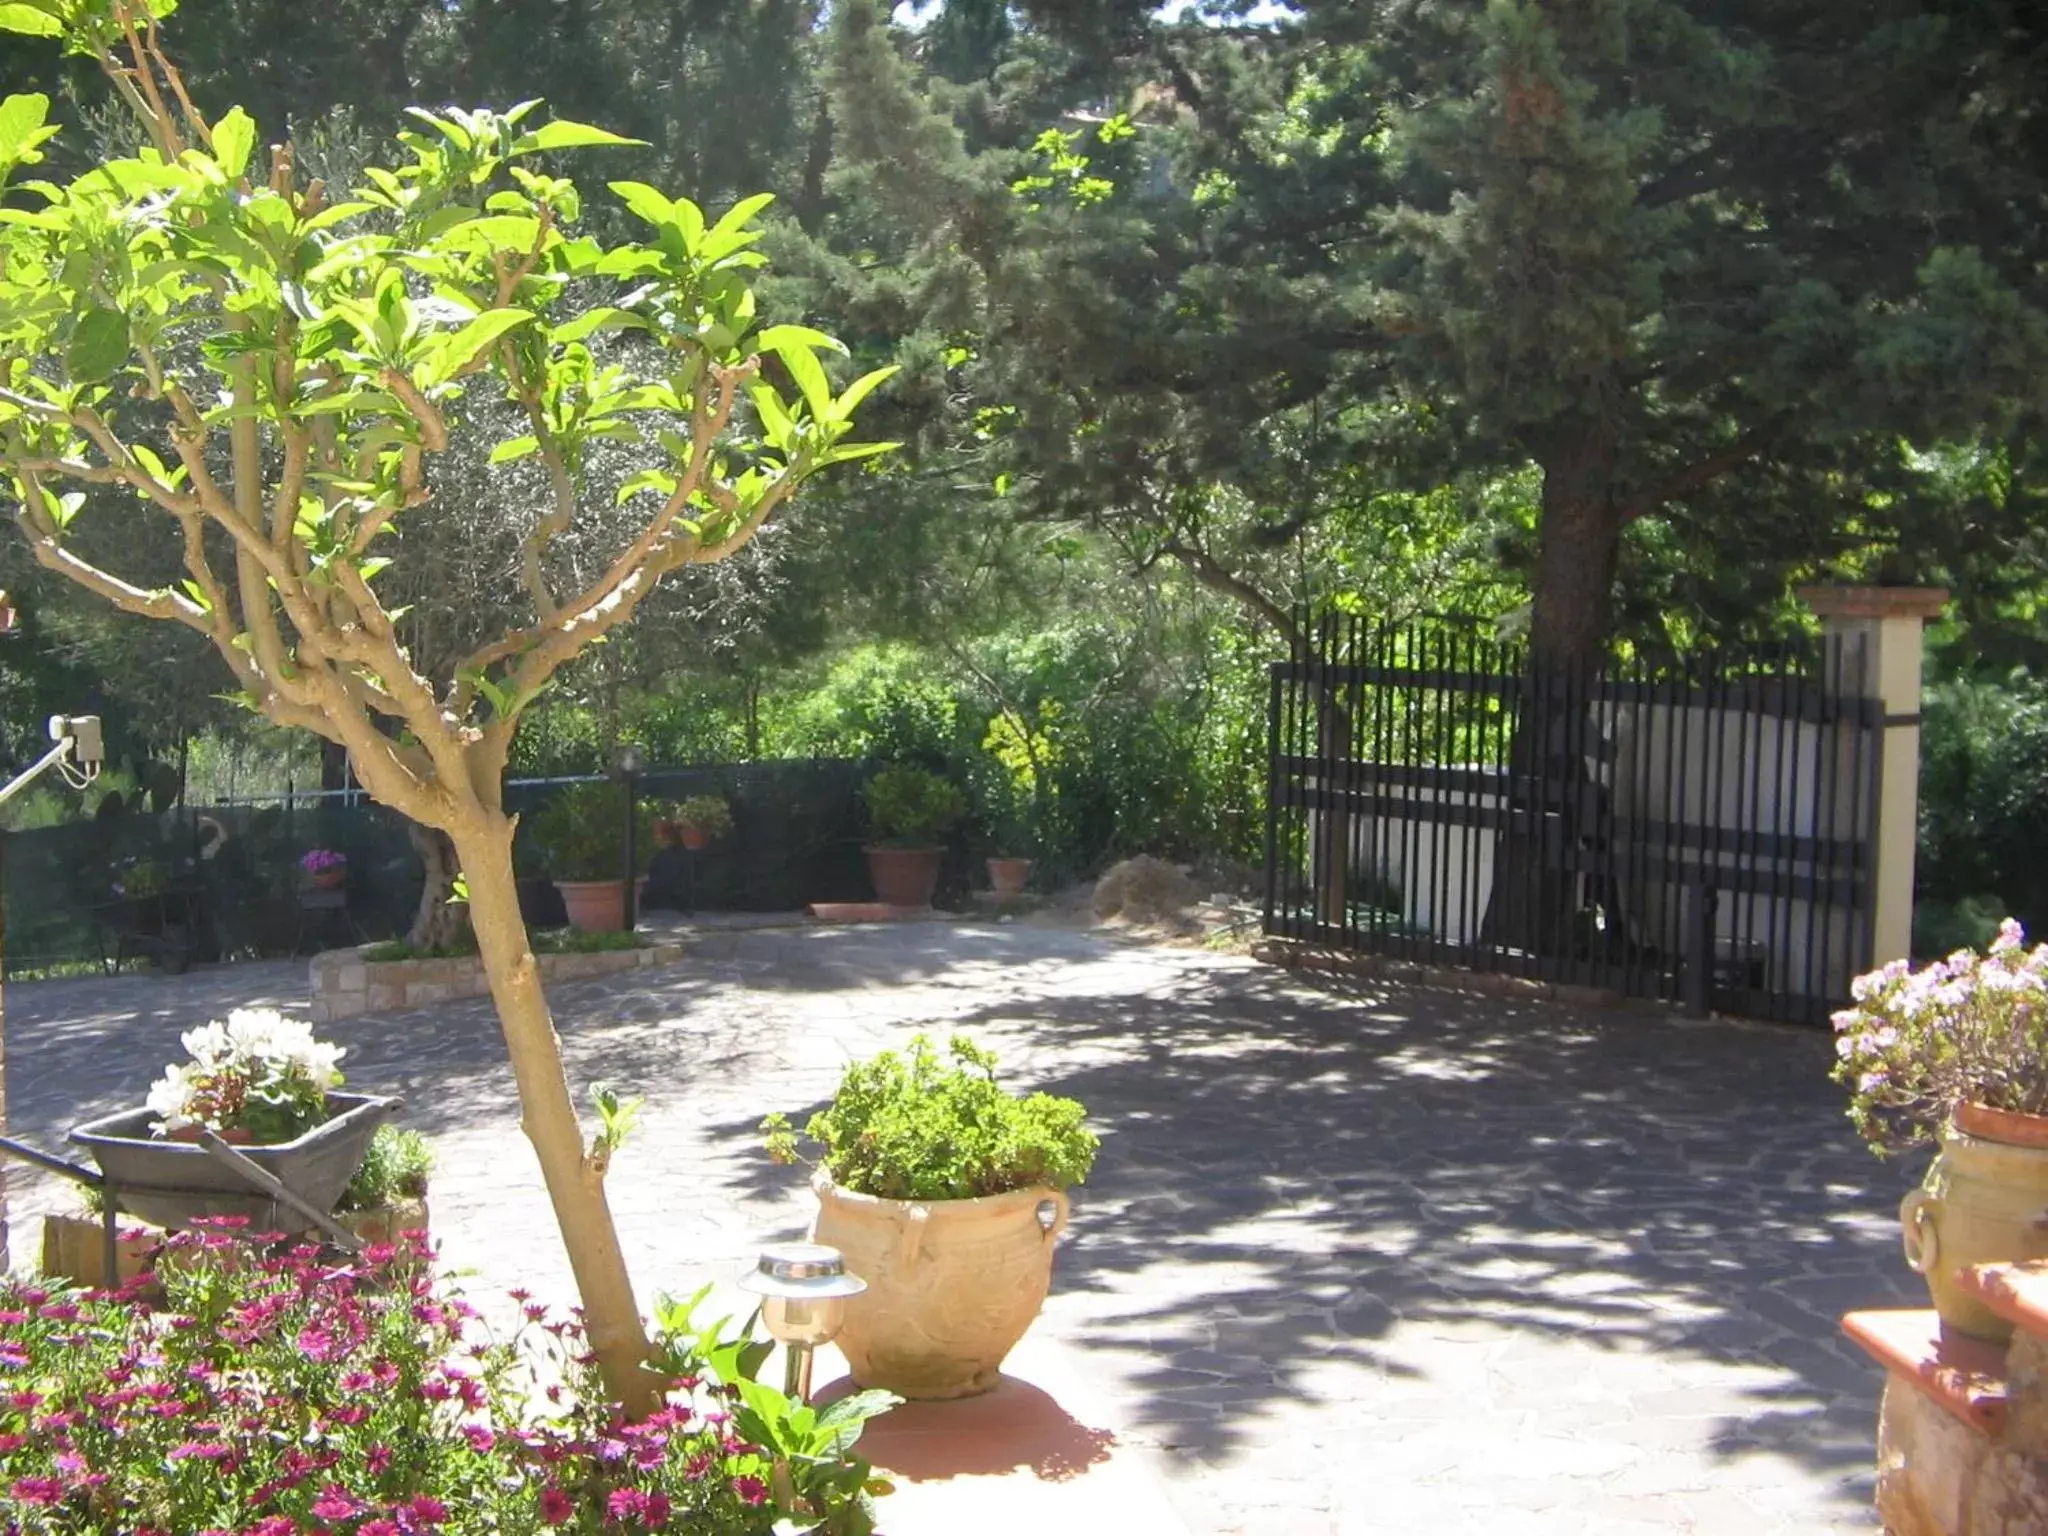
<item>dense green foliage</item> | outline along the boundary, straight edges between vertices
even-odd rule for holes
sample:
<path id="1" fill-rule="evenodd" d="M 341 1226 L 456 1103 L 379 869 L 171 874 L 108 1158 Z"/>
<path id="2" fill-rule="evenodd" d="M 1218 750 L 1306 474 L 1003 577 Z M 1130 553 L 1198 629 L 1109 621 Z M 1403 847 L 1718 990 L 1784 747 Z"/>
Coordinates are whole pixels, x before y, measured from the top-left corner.
<path id="1" fill-rule="evenodd" d="M 2022 705 L 2048 664 L 2042 462 L 2048 139 L 2040 133 L 2045 13 L 2010 0 L 1600 0 L 1566 9 L 1518 0 L 1308 0 L 1256 21 L 1228 0 L 1183 7 L 948 0 L 911 11 L 870 0 L 709 3 L 351 0 L 282 19 L 236 0 L 181 15 L 187 72 L 206 90 L 233 77 L 264 120 L 292 122 L 303 154 L 343 167 L 412 100 L 548 101 L 645 142 L 606 151 L 618 173 L 713 202 L 772 188 L 763 314 L 841 329 L 860 365 L 903 369 L 863 410 L 906 451 L 799 506 L 743 560 L 649 599 L 647 624 L 587 657 L 529 715 L 514 771 L 602 771 L 614 741 L 640 739 L 660 763 L 839 753 L 924 764 L 968 788 L 974 851 L 1028 850 L 1064 877 L 1133 851 L 1245 863 L 1261 851 L 1262 663 L 1285 649 L 1296 604 L 1314 598 L 1387 619 L 1456 612 L 1526 630 L 1553 653 L 1778 635 L 1806 624 L 1791 589 L 1811 579 L 1939 581 L 1957 593 L 1930 711 L 1926 872 L 1937 927 L 1970 901 L 2038 913 L 2025 828 L 2048 820 L 2018 751 L 1966 722 Z M 7 569 L 28 597 L 29 635 L 1 651 L 5 746 L 25 751 L 37 714 L 100 693 L 124 754 L 170 756 L 191 732 L 225 730 L 216 660 L 159 646 Z M 90 129 L 108 117 L 94 77 L 23 49 L 0 77 L 53 93 L 53 113 Z M 487 465 L 442 476 L 453 535 L 508 566 Z M 171 541 L 135 555 L 172 581 Z M 413 619 L 419 651 L 455 643 Z"/>
<path id="2" fill-rule="evenodd" d="M 896 764 L 879 771 L 864 788 L 863 793 L 872 835 L 884 845 L 916 849 L 938 846 L 966 815 L 968 800 L 959 786 L 936 774 L 908 765 Z"/>
<path id="3" fill-rule="evenodd" d="M 347 1211 L 369 1211 L 400 1201 L 425 1198 L 435 1162 L 432 1146 L 425 1136 L 414 1130 L 385 1123 L 376 1129 L 363 1161 L 338 1202 L 338 1208 Z"/>
<path id="4" fill-rule="evenodd" d="M 1085 1127 L 1083 1105 L 1039 1092 L 1022 1098 L 1007 1092 L 995 1080 L 996 1057 L 962 1035 L 950 1040 L 948 1066 L 927 1037 L 919 1034 L 901 1054 L 890 1050 L 848 1067 L 829 1106 L 811 1117 L 803 1134 L 822 1146 L 821 1166 L 841 1188 L 879 1198 L 905 1200 L 976 1198 L 1036 1187 L 1062 1188 L 1085 1181 L 1098 1149 L 1098 1138 Z M 772 1157 L 783 1163 L 798 1161 L 798 1140 L 785 1115 L 768 1116 L 761 1125 Z"/>
<path id="5" fill-rule="evenodd" d="M 627 805 L 626 787 L 619 782 L 588 781 L 567 785 L 521 827 L 522 839 L 552 879 L 572 881 L 603 881 L 623 878 Z M 654 847 L 655 806 L 637 797 L 634 804 L 635 870 L 643 873 Z"/>

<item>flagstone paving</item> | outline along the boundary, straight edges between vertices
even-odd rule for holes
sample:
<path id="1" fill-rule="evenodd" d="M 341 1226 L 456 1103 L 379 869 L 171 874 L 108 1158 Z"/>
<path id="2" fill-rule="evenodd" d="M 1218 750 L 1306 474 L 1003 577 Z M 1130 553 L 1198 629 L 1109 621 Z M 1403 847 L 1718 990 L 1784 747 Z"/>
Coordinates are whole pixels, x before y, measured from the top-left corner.
<path id="1" fill-rule="evenodd" d="M 641 1285 L 681 1292 L 735 1274 L 762 1240 L 798 1233 L 808 1212 L 800 1177 L 761 1156 L 753 1128 L 764 1110 L 806 1111 L 829 1092 L 844 1061 L 924 1029 L 967 1028 L 998 1047 L 1014 1080 L 1083 1098 L 1105 1135 L 1098 1175 L 1081 1195 L 1038 1338 L 1063 1350 L 1151 1456 L 1190 1531 L 1209 1533 L 1760 1533 L 1867 1529 L 1877 1372 L 1835 1332 L 1843 1309 L 1912 1302 L 1893 1215 L 1911 1169 L 1873 1161 L 1848 1133 L 1821 1034 L 1628 1010 L 1586 1011 L 1381 982 L 1309 980 L 1231 958 L 1030 927 L 929 925 L 705 933 L 683 966 L 561 987 L 555 997 L 571 1077 L 647 1096 L 642 1128 L 615 1164 L 611 1198 Z M 433 1225 L 479 1295 L 519 1284 L 566 1298 L 570 1288 L 487 1004 L 472 1002 L 334 1024 L 353 1086 L 405 1094 L 405 1118 L 438 1140 Z M 8 1115 L 14 1131 L 53 1146 L 75 1120 L 137 1100 L 190 1024 L 246 1002 L 305 1008 L 303 962 L 7 987 Z M 61 1200 L 49 1179 L 14 1172 L 17 1214 Z"/>

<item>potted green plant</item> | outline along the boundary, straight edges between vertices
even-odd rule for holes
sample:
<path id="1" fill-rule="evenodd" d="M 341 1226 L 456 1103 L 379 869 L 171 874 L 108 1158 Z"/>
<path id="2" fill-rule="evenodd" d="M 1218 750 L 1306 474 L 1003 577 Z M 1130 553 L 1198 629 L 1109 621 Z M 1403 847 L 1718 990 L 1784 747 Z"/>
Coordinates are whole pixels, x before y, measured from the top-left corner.
<path id="1" fill-rule="evenodd" d="M 716 795 L 699 795 L 684 799 L 676 808 L 673 814 L 678 839 L 683 847 L 695 851 L 732 833 L 733 821 L 729 805 L 725 799 Z"/>
<path id="2" fill-rule="evenodd" d="M 874 842 L 865 849 L 878 901 L 902 909 L 930 907 L 944 853 L 943 838 L 963 819 L 968 806 L 961 787 L 936 774 L 906 765 L 893 765 L 878 772 L 863 791 Z"/>
<path id="3" fill-rule="evenodd" d="M 830 1105 L 810 1118 L 803 1134 L 821 1148 L 812 1182 L 819 1201 L 814 1240 L 838 1248 L 869 1289 L 851 1302 L 838 1340 L 856 1382 L 918 1399 L 961 1397 L 991 1389 L 1007 1354 L 1034 1320 L 1049 1289 L 1054 1244 L 1068 1219 L 1067 1189 L 1088 1177 L 1099 1145 L 1077 1101 L 1038 1093 L 1018 1097 L 997 1084 L 993 1054 L 956 1035 L 944 1060 L 926 1036 L 918 1035 L 901 1055 L 893 1050 L 848 1066 Z M 761 1125 L 772 1158 L 784 1163 L 801 1161 L 796 1133 L 785 1116 L 773 1113 Z"/>
<path id="4" fill-rule="evenodd" d="M 2048 1232 L 2039 1219 L 2048 1202 L 2048 945 L 2026 949 L 2021 925 L 2008 917 L 1985 954 L 1966 949 L 1918 970 L 1900 959 L 1853 982 L 1854 1006 L 1834 1014 L 1838 1060 L 1832 1075 L 1851 1089 L 1850 1117 L 1878 1155 L 1924 1145 L 1939 1146 L 1924 1182 L 1900 1206 L 1907 1260 L 1928 1282 L 1936 1310 L 1950 1329 L 2003 1344 L 2013 1328 L 1959 1286 L 1960 1271 L 1984 1262 L 2048 1259 Z"/>
<path id="5" fill-rule="evenodd" d="M 355 1174 L 337 1202 L 336 1213 L 341 1222 L 367 1242 L 394 1242 L 404 1232 L 426 1230 L 428 1223 L 427 1193 L 434 1162 L 432 1146 L 420 1132 L 387 1124 L 378 1127 Z"/>
<path id="6" fill-rule="evenodd" d="M 533 816 L 528 825 L 530 839 L 560 893 L 571 926 L 584 931 L 612 931 L 624 928 L 624 834 L 627 800 L 625 786 L 613 781 L 583 781 L 565 787 Z M 643 874 L 654 843 L 654 807 L 640 801 L 634 807 L 636 874 Z"/>

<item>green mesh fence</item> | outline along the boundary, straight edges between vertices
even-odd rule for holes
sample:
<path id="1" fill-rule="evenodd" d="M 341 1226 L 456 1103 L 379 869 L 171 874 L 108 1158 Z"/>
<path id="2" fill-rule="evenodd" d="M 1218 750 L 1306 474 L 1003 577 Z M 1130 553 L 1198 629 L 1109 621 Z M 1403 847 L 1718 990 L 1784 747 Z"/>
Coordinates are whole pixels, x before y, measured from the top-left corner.
<path id="1" fill-rule="evenodd" d="M 172 966 L 231 957 L 278 956 L 404 932 L 418 903 L 422 868 L 403 817 L 359 798 L 310 794 L 266 804 L 182 808 L 162 815 L 129 814 L 0 835 L 0 897 L 5 909 L 5 971 L 9 975 L 130 955 Z M 654 770 L 638 778 L 640 796 L 663 802 L 712 793 L 726 797 L 733 815 L 733 833 L 704 850 L 663 859 L 648 892 L 647 906 L 706 911 L 789 911 L 813 902 L 867 899 L 859 791 L 874 765 L 843 760 L 791 760 Z M 344 904 L 307 904 L 298 859 L 313 847 L 339 851 L 349 858 Z M 529 922 L 543 927 L 561 922 L 559 904 L 543 872 L 522 858 L 522 900 Z M 572 779 L 509 782 L 507 808 L 530 814 Z"/>

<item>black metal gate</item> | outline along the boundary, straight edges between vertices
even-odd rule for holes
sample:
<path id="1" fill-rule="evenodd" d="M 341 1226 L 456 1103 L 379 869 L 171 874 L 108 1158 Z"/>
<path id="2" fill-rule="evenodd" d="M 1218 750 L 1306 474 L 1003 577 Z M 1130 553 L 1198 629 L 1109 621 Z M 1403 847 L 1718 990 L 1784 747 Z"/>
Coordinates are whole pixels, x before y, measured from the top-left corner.
<path id="1" fill-rule="evenodd" d="M 1454 626 L 1384 627 L 1343 615 L 1305 621 L 1308 644 L 1272 670 L 1265 932 L 1327 948 L 1611 989 L 1686 1006 L 1796 1022 L 1820 1022 L 1845 999 L 1850 978 L 1871 964 L 1876 821 L 1884 718 L 1855 637 L 1669 660 L 1615 659 L 1590 667 L 1538 667 L 1522 647 Z"/>

